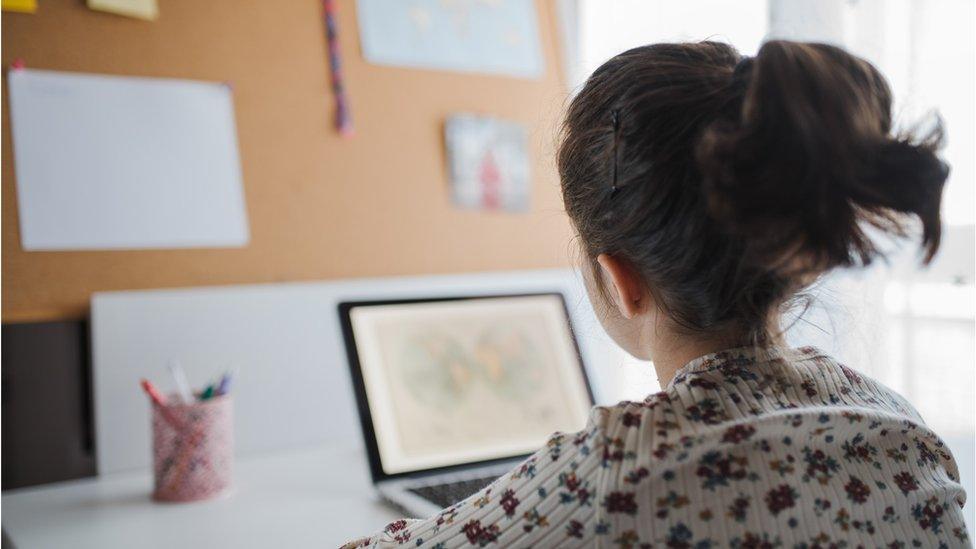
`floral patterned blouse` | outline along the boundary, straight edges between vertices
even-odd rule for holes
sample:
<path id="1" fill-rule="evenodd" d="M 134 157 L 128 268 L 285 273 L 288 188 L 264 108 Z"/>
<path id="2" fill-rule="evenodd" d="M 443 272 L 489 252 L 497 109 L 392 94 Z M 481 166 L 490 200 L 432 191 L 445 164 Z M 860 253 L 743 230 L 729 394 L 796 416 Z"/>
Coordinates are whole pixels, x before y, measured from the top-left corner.
<path id="1" fill-rule="evenodd" d="M 374 536 L 351 542 L 347 547 L 548 547 L 789 548 L 972 547 L 961 510 L 966 496 L 958 481 L 958 468 L 946 446 L 902 397 L 812 348 L 781 351 L 742 348 L 700 357 L 681 369 L 666 389 L 642 401 L 593 408 L 587 427 L 577 434 L 553 434 L 546 446 L 480 492 L 428 519 L 395 521 Z"/>

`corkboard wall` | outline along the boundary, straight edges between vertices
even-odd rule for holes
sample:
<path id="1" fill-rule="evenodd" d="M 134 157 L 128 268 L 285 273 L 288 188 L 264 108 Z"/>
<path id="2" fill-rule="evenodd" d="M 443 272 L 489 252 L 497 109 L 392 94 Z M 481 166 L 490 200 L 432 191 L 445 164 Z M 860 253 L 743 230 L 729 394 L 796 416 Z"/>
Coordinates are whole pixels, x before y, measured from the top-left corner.
<path id="1" fill-rule="evenodd" d="M 339 1 L 339 24 L 356 137 L 342 140 L 332 129 L 327 57 L 320 0 L 256 1 L 230 0 L 160 0 L 160 19 L 149 22 L 89 11 L 82 0 L 41 0 L 37 15 L 2 14 L 2 61 L 5 68 L 19 57 L 31 68 L 125 75 L 172 77 L 232 82 L 252 242 L 244 249 L 78 252 L 24 252 L 20 246 L 6 84 L 3 88 L 2 215 L 2 321 L 75 319 L 85 314 L 92 291 L 567 266 L 572 234 L 562 211 L 552 156 L 559 116 L 566 99 L 559 67 L 557 24 L 553 1 L 537 1 L 545 74 L 539 81 L 375 66 L 365 63 L 360 52 L 354 0 Z M 450 206 L 442 131 L 444 116 L 457 111 L 491 114 L 522 122 L 529 127 L 533 185 L 531 213 L 523 215 L 459 211 Z"/>

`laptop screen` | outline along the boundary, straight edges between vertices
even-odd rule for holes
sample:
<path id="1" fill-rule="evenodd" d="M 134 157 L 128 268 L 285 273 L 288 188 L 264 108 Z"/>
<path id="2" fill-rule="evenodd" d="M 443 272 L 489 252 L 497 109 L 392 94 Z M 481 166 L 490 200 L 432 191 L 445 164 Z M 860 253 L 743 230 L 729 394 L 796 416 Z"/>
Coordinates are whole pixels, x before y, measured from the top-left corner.
<path id="1" fill-rule="evenodd" d="M 342 303 L 340 307 L 367 440 L 371 452 L 378 452 L 380 471 L 375 471 L 373 478 L 528 454 L 541 447 L 553 431 L 574 432 L 584 427 L 592 399 L 561 294 L 538 295 L 388 302 Z"/>

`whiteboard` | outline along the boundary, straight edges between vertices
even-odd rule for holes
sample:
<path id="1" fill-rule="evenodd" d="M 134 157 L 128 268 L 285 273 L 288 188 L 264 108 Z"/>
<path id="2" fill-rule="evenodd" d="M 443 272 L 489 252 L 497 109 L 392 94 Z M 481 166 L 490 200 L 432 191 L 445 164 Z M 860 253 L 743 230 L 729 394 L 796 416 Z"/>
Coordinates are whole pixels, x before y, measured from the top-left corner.
<path id="1" fill-rule="evenodd" d="M 9 71 L 8 78 L 21 239 L 24 250 L 124 249 L 210 247 L 239 247 L 247 244 L 249 235 L 241 178 L 231 89 L 223 84 L 170 79 L 103 76 L 38 70 L 16 69 Z"/>
<path id="2" fill-rule="evenodd" d="M 139 387 L 140 378 L 150 378 L 162 391 L 171 392 L 175 387 L 166 367 L 171 360 L 179 360 L 192 386 L 202 386 L 232 366 L 239 369 L 233 385 L 236 456 L 245 457 L 329 443 L 332 447 L 359 447 L 362 442 L 337 309 L 340 301 L 529 293 L 558 291 L 564 294 L 597 403 L 605 404 L 658 391 L 653 367 L 628 361 L 604 333 L 587 299 L 579 275 L 568 269 L 447 275 L 361 279 L 94 293 L 91 302 L 93 389 L 97 468 L 100 474 L 144 468 L 151 463 L 149 403 Z"/>

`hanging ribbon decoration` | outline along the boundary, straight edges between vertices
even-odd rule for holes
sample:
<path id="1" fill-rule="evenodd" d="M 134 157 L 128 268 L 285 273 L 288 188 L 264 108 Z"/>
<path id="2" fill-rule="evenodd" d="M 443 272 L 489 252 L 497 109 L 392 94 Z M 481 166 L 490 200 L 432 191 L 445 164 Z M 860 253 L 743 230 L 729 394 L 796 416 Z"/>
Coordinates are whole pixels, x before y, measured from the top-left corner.
<path id="1" fill-rule="evenodd" d="M 332 89 L 335 101 L 335 126 L 341 135 L 347 137 L 353 134 L 352 122 L 347 99 L 343 82 L 340 49 L 338 38 L 338 29 L 336 20 L 337 10 L 335 0 L 323 0 L 324 13 L 330 66 L 330 73 Z"/>

